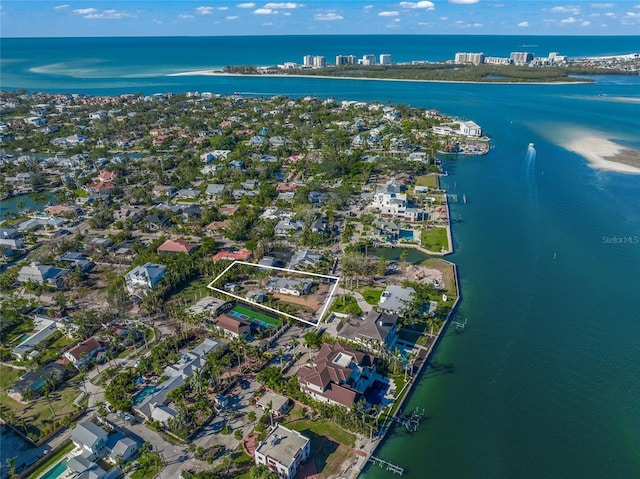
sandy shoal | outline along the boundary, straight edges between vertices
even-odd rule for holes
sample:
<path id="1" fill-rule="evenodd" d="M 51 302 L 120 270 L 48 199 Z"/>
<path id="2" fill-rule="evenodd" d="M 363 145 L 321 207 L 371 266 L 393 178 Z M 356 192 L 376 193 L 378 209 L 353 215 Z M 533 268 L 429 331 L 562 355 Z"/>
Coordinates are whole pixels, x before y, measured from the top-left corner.
<path id="1" fill-rule="evenodd" d="M 608 139 L 590 136 L 575 139 L 565 144 L 565 148 L 582 156 L 588 160 L 590 166 L 597 169 L 625 173 L 640 174 L 640 151 L 620 145 Z"/>

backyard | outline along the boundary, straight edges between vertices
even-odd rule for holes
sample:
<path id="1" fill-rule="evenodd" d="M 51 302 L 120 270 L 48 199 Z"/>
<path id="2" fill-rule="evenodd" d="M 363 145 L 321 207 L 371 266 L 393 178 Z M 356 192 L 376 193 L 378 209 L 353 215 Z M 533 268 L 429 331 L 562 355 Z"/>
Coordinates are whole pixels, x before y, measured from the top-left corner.
<path id="1" fill-rule="evenodd" d="M 422 247 L 432 252 L 440 252 L 449 248 L 446 228 L 437 227 L 422 231 L 420 242 Z"/>

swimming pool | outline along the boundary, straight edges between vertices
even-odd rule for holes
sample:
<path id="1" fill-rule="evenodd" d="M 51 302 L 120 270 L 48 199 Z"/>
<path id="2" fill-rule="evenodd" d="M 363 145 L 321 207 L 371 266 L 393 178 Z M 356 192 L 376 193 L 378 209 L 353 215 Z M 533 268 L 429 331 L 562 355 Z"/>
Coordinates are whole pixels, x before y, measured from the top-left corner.
<path id="1" fill-rule="evenodd" d="M 154 393 L 155 391 L 155 387 L 153 386 L 145 386 L 140 392 L 133 397 L 133 404 L 136 405 L 140 403 L 148 396 Z"/>
<path id="2" fill-rule="evenodd" d="M 57 464 L 51 469 L 44 474 L 45 475 L 40 476 L 40 479 L 55 479 L 62 475 L 66 471 L 67 467 L 66 460 L 63 460 Z"/>

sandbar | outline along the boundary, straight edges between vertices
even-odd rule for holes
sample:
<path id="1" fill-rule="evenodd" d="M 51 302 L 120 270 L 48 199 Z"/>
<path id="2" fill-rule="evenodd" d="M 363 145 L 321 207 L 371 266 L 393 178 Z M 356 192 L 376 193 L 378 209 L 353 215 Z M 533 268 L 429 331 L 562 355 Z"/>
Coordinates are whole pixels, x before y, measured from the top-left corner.
<path id="1" fill-rule="evenodd" d="M 602 170 L 634 174 L 640 174 L 640 150 L 621 145 L 609 139 L 592 136 L 588 136 L 575 139 L 570 141 L 564 145 L 567 150 L 574 152 L 587 159 L 591 167 Z"/>

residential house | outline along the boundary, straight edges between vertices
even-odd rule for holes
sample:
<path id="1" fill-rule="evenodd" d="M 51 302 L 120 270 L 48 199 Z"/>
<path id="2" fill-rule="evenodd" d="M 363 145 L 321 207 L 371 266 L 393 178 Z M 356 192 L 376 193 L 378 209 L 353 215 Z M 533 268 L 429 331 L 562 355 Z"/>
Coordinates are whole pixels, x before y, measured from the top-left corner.
<path id="1" fill-rule="evenodd" d="M 294 234 L 303 230 L 305 226 L 304 222 L 300 220 L 297 221 L 290 218 L 285 218 L 280 221 L 277 224 L 274 228 L 274 234 L 279 237 L 286 237 L 290 234 Z"/>
<path id="2" fill-rule="evenodd" d="M 12 228 L 0 228 L 0 246 L 7 246 L 13 249 L 19 249 L 23 248 L 24 244 L 24 234 L 20 231 L 16 229 Z"/>
<path id="3" fill-rule="evenodd" d="M 393 347 L 397 339 L 397 331 L 398 315 L 372 310 L 365 317 L 354 322 L 349 322 L 339 331 L 339 336 L 354 342 L 361 343 L 368 349 L 376 351 L 382 351 Z"/>
<path id="4" fill-rule="evenodd" d="M 208 338 L 191 351 L 182 352 L 178 362 L 168 366 L 164 369 L 163 376 L 168 377 L 165 381 L 155 386 L 155 390 L 150 394 L 133 406 L 134 410 L 145 418 L 157 420 L 164 424 L 170 419 L 178 415 L 177 411 L 170 407 L 169 400 L 166 396 L 174 389 L 183 384 L 188 377 L 196 370 L 202 370 L 206 362 L 206 356 L 216 348 L 222 345 L 218 342 Z"/>
<path id="5" fill-rule="evenodd" d="M 93 459 L 98 457 L 101 450 L 107 445 L 108 433 L 102 428 L 90 421 L 86 421 L 77 424 L 77 426 L 72 430 L 71 438 L 76 447 L 87 453 L 86 459 Z"/>
<path id="6" fill-rule="evenodd" d="M 216 261 L 226 260 L 233 261 L 248 261 L 251 257 L 252 253 L 250 251 L 246 250 L 222 249 L 217 253 L 213 256 L 213 260 Z"/>
<path id="7" fill-rule="evenodd" d="M 239 170 L 243 171 L 245 169 L 245 165 L 243 161 L 241 160 L 232 160 L 228 165 L 229 169 L 235 170 Z"/>
<path id="8" fill-rule="evenodd" d="M 350 407 L 355 403 L 358 395 L 363 393 L 375 380 L 374 375 L 375 357 L 340 344 L 331 345 L 324 342 L 312 365 L 303 365 L 297 372 L 300 383 L 301 389 L 315 399 L 319 401 Z"/>
<path id="9" fill-rule="evenodd" d="M 51 266 L 52 265 L 43 265 L 38 262 L 32 262 L 30 265 L 24 266 L 19 271 L 17 280 L 21 283 L 27 283 L 30 281 L 40 284 L 46 284 L 58 288 L 62 286 L 64 277 L 68 272 L 68 270 Z"/>
<path id="10" fill-rule="evenodd" d="M 284 294 L 292 296 L 303 296 L 309 294 L 313 285 L 312 281 L 304 279 L 290 278 L 271 278 L 268 282 L 265 288 L 268 292 Z"/>
<path id="11" fill-rule="evenodd" d="M 130 220 L 136 222 L 144 216 L 146 212 L 146 208 L 142 206 L 134 205 L 128 205 L 122 207 L 118 210 L 114 211 L 113 215 L 114 221 L 123 221 Z"/>
<path id="12" fill-rule="evenodd" d="M 313 221 L 311 225 L 311 232 L 315 234 L 317 233 L 321 233 L 322 234 L 327 232 L 328 222 L 327 218 L 325 216 L 321 216 Z"/>
<path id="13" fill-rule="evenodd" d="M 385 312 L 397 314 L 401 314 L 411 305 L 416 291 L 410 287 L 404 287 L 397 285 L 388 285 L 381 295 L 378 305 L 378 309 Z"/>
<path id="14" fill-rule="evenodd" d="M 318 205 L 325 204 L 328 200 L 330 196 L 329 194 L 325 192 L 313 191 L 309 193 L 308 194 L 308 199 L 312 205 Z"/>
<path id="15" fill-rule="evenodd" d="M 200 191 L 196 189 L 190 188 L 185 188 L 178 190 L 175 195 L 176 198 L 181 199 L 197 199 L 200 195 Z"/>
<path id="16" fill-rule="evenodd" d="M 208 198 L 212 200 L 216 200 L 222 197 L 224 191 L 227 185 L 221 184 L 209 184 L 206 189 L 205 193 Z"/>
<path id="17" fill-rule="evenodd" d="M 171 221 L 168 217 L 156 214 L 148 215 L 144 220 L 148 227 L 150 229 L 154 231 L 165 229 L 171 226 Z"/>
<path id="18" fill-rule="evenodd" d="M 276 148 L 287 145 L 287 140 L 284 138 L 280 136 L 276 136 L 274 137 L 269 138 L 269 142 L 271 147 Z"/>
<path id="19" fill-rule="evenodd" d="M 231 216 L 235 214 L 239 209 L 239 205 L 222 205 L 219 209 L 220 213 L 226 216 Z"/>
<path id="20" fill-rule="evenodd" d="M 131 296 L 142 297 L 146 296 L 162 279 L 166 273 L 166 268 L 164 265 L 148 263 L 136 267 L 125 275 L 125 282 L 127 290 Z"/>
<path id="21" fill-rule="evenodd" d="M 268 433 L 264 441 L 260 442 L 255 452 L 254 456 L 256 465 L 264 465 L 272 472 L 278 475 L 279 478 L 286 479 L 291 479 L 295 478 L 298 472 L 300 465 L 308 459 L 310 455 L 310 440 L 299 432 L 291 430 L 279 424 L 272 429 Z"/>
<path id="22" fill-rule="evenodd" d="M 256 403 L 256 406 L 268 413 L 270 411 L 275 417 L 282 417 L 292 408 L 292 401 L 287 397 L 271 391 L 267 391 Z"/>
<path id="23" fill-rule="evenodd" d="M 175 194 L 175 189 L 171 186 L 163 185 L 155 185 L 153 188 L 152 192 L 152 196 L 155 198 L 167 197 L 171 197 Z"/>
<path id="24" fill-rule="evenodd" d="M 138 451 L 138 444 L 132 439 L 122 435 L 114 434 L 109 437 L 107 448 L 109 449 L 108 458 L 109 462 L 116 464 L 118 460 L 127 461 Z M 110 439 L 113 435 L 114 440 Z"/>
<path id="25" fill-rule="evenodd" d="M 168 239 L 161 245 L 157 249 L 157 253 L 183 253 L 190 254 L 198 248 L 198 244 L 191 243 L 185 240 L 179 239 L 171 240 L 173 239 Z"/>
<path id="26" fill-rule="evenodd" d="M 14 356 L 20 360 L 26 360 L 30 352 L 36 348 L 41 343 L 54 333 L 62 328 L 61 322 L 49 318 L 38 316 L 34 316 L 34 332 L 31 334 L 23 341 L 15 347 L 11 351 Z"/>
<path id="27" fill-rule="evenodd" d="M 79 252 L 67 252 L 57 258 L 58 261 L 68 263 L 75 269 L 84 272 L 90 271 L 95 265 L 91 260 Z"/>
<path id="28" fill-rule="evenodd" d="M 307 249 L 303 250 L 299 250 L 294 253 L 289 263 L 288 268 L 291 269 L 305 269 L 316 266 L 324 257 L 320 254 L 312 253 L 310 250 Z"/>
<path id="29" fill-rule="evenodd" d="M 235 339 L 236 338 L 249 336 L 250 330 L 250 323 L 246 321 L 223 313 L 212 320 L 212 324 L 228 336 Z"/>
<path id="30" fill-rule="evenodd" d="M 67 462 L 67 470 L 73 474 L 73 479 L 106 479 L 109 477 L 114 477 L 114 474 L 109 474 L 97 464 L 87 458 L 87 455 L 81 454 L 70 458 Z"/>
<path id="31" fill-rule="evenodd" d="M 40 396 L 47 385 L 47 381 L 53 381 L 55 385 L 61 383 L 67 374 L 67 371 L 63 363 L 68 361 L 57 360 L 59 361 L 47 364 L 35 371 L 26 373 L 7 390 L 7 394 L 16 401 L 24 403 L 30 399 L 34 399 Z"/>
<path id="32" fill-rule="evenodd" d="M 75 366 L 79 368 L 93 359 L 99 351 L 106 349 L 95 337 L 91 337 L 68 350 L 63 353 L 63 356 L 69 360 Z"/>

